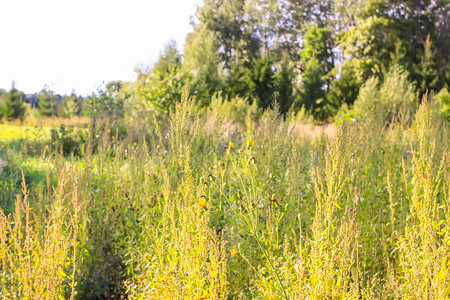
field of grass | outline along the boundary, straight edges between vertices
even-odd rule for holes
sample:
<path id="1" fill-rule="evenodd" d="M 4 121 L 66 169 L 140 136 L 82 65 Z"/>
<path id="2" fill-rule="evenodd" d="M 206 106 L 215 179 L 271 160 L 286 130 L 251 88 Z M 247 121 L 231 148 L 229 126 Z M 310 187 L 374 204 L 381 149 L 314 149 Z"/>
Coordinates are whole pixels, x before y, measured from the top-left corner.
<path id="1" fill-rule="evenodd" d="M 185 96 L 169 117 L 167 124 L 152 123 L 144 134 L 118 134 L 119 130 L 106 126 L 83 127 L 77 138 L 64 138 L 80 148 L 79 152 L 66 153 L 54 138 L 40 144 L 27 135 L 32 128 L 0 125 L 0 143 L 7 143 L 0 151 L 2 166 L 0 177 L 0 297 L 8 299 L 445 299 L 450 299 L 450 243 L 449 124 L 436 115 L 432 105 L 425 100 L 412 120 L 386 125 L 384 117 L 374 112 L 370 118 L 317 134 L 306 134 L 268 110 L 257 123 L 248 115 L 244 125 L 233 127 L 220 118 L 200 118 L 193 110 L 193 103 Z M 27 138 L 37 148 L 10 147 L 9 140 Z"/>
<path id="2" fill-rule="evenodd" d="M 4 124 L 0 124 L 0 133 L 1 131 L 0 139 L 0 143 L 7 143 L 13 141 L 21 140 L 26 139 L 34 140 L 41 139 L 49 139 L 50 127 L 39 127 L 31 125 L 20 125 Z"/>

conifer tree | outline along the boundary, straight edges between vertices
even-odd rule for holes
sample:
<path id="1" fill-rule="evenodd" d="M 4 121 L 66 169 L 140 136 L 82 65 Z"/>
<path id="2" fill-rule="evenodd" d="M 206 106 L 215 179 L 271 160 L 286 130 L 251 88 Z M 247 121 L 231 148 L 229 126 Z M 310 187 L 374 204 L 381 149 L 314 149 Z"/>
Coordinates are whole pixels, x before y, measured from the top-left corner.
<path id="1" fill-rule="evenodd" d="M 41 116 L 49 117 L 57 115 L 56 114 L 56 107 L 57 103 L 56 98 L 52 91 L 47 90 L 49 89 L 44 88 L 37 96 L 38 100 L 38 103 L 40 110 L 39 112 Z"/>
<path id="2" fill-rule="evenodd" d="M 23 102 L 24 94 L 13 87 L 9 92 L 2 94 L 0 101 L 0 115 L 5 119 L 14 119 L 18 118 L 22 119 L 24 115 L 25 111 L 25 107 Z"/>

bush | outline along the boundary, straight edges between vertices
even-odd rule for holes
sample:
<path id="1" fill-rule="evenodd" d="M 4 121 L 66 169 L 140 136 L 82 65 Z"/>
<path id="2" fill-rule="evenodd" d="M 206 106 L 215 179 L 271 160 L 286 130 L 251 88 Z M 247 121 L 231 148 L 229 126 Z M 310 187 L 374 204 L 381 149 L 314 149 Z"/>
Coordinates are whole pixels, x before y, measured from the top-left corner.
<path id="1" fill-rule="evenodd" d="M 444 88 L 435 96 L 438 101 L 439 105 L 439 110 L 441 114 L 444 119 L 450 122 L 450 93 L 447 88 Z"/>
<path id="2" fill-rule="evenodd" d="M 417 97 L 413 84 L 408 81 L 408 75 L 399 67 L 394 65 L 386 75 L 384 81 L 380 86 L 378 78 L 372 77 L 368 79 L 361 88 L 353 109 L 359 118 L 364 118 L 376 112 L 382 115 L 387 122 L 392 123 L 401 120 L 410 120 L 411 116 L 417 105 L 416 101 Z"/>
<path id="3" fill-rule="evenodd" d="M 218 93 L 213 96 L 209 110 L 213 114 L 220 116 L 227 120 L 234 121 L 240 124 L 245 124 L 245 118 L 249 113 L 253 119 L 260 119 L 261 113 L 258 109 L 255 101 L 250 105 L 245 98 L 237 97 L 229 99 L 226 97 L 222 96 L 222 93 Z"/>
<path id="4" fill-rule="evenodd" d="M 83 135 L 87 135 L 87 131 L 80 132 L 75 130 L 74 126 L 67 126 L 61 125 L 59 130 L 51 129 L 51 139 L 52 145 L 54 150 L 58 151 L 62 151 L 63 155 L 67 155 L 72 154 L 76 156 L 80 154 L 82 149 L 82 145 L 84 145 L 86 138 L 83 137 Z"/>

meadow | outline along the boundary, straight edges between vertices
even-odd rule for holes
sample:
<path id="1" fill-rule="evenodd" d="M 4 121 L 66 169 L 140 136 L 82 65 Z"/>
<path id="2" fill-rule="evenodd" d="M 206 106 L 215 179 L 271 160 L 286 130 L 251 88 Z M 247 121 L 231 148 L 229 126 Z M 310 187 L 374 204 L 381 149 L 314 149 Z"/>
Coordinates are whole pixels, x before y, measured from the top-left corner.
<path id="1" fill-rule="evenodd" d="M 26 122 L 22 125 L 0 125 L 0 298 L 5 299 L 450 299 L 450 215 L 449 124 L 441 118 L 432 99 L 425 98 L 412 117 L 387 122 L 385 114 L 375 111 L 364 118 L 327 127 L 309 126 L 279 116 L 276 110 L 267 109 L 257 121 L 249 112 L 240 124 L 216 113 L 200 114 L 190 98 L 185 95 L 163 122 L 149 121 L 146 128 L 131 125 L 125 130 L 113 121 L 91 119 L 72 128 L 47 126 Z"/>

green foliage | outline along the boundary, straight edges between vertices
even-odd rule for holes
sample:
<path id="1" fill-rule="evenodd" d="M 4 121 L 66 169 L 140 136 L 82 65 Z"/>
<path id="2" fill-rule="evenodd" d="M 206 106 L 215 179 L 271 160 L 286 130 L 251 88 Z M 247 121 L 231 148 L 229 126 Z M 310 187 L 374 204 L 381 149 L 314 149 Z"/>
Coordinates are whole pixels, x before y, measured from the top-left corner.
<path id="1" fill-rule="evenodd" d="M 359 91 L 358 97 L 354 104 L 354 110 L 356 114 L 362 118 L 366 117 L 368 115 L 374 111 L 377 111 L 381 106 L 380 100 L 379 85 L 379 81 L 376 77 L 371 77 L 363 84 Z"/>
<path id="2" fill-rule="evenodd" d="M 220 47 L 221 58 L 226 67 L 230 67 L 236 58 L 249 61 L 255 57 L 258 53 L 260 44 L 258 39 L 255 35 L 254 28 L 245 21 L 246 5 L 246 1 L 238 0 L 205 0 L 203 6 L 199 10 L 199 17 L 200 24 L 204 24 L 206 28 L 215 34 L 218 40 Z"/>
<path id="3" fill-rule="evenodd" d="M 371 114 L 375 111 L 382 116 L 387 121 L 391 123 L 398 121 L 404 121 L 411 120 L 411 116 L 417 105 L 417 95 L 414 87 L 408 80 L 408 74 L 398 66 L 394 65 L 386 76 L 384 82 L 378 87 L 379 83 L 378 79 L 373 77 L 366 81 L 364 85 L 360 89 L 358 97 L 354 105 L 354 110 L 359 117 L 364 118 Z"/>
<path id="4" fill-rule="evenodd" d="M 57 103 L 57 99 L 53 92 L 45 88 L 37 95 L 39 108 L 39 113 L 41 116 L 48 117 L 52 117 L 56 116 Z"/>
<path id="5" fill-rule="evenodd" d="M 316 116 L 319 112 L 320 108 L 322 108 L 324 103 L 325 93 L 324 86 L 325 88 L 325 82 L 323 78 L 323 73 L 320 67 L 320 63 L 318 59 L 312 56 L 306 63 L 303 70 L 302 75 L 302 81 L 301 96 L 299 101 L 296 105 L 303 105 Z"/>
<path id="6" fill-rule="evenodd" d="M 449 92 L 447 87 L 445 87 L 435 96 L 438 101 L 439 105 L 439 110 L 441 114 L 446 120 L 450 122 L 450 92 Z"/>
<path id="7" fill-rule="evenodd" d="M 255 101 L 258 107 L 264 109 L 268 108 L 273 102 L 273 97 L 275 80 L 275 76 L 271 59 L 264 56 L 259 58 L 254 58 L 252 62 L 251 67 L 246 70 L 247 72 L 245 78 L 246 87 L 247 93 L 242 96 L 248 96 L 251 103 Z"/>
<path id="8" fill-rule="evenodd" d="M 150 72 L 147 73 L 143 72 L 139 73 L 137 80 L 134 87 L 136 96 L 139 99 L 138 110 L 146 110 L 155 111 L 159 113 L 166 113 L 181 97 L 181 91 L 183 88 L 189 81 L 190 76 L 183 73 L 173 70 L 163 76 L 159 76 Z"/>
<path id="9" fill-rule="evenodd" d="M 107 83 L 104 89 L 98 87 L 98 95 L 92 95 L 88 100 L 84 107 L 84 114 L 94 119 L 120 119 L 124 117 L 125 111 L 125 104 L 128 99 L 130 95 L 127 89 L 129 86 L 120 81 L 113 81 L 108 83 Z"/>
<path id="10" fill-rule="evenodd" d="M 81 130 L 77 130 L 72 126 L 68 127 L 61 125 L 59 129 L 51 129 L 50 133 L 51 139 L 52 149 L 57 152 L 61 151 L 64 156 L 74 155 L 75 156 L 80 155 L 82 151 L 82 147 L 86 140 L 85 136 L 88 134 L 83 134 Z"/>
<path id="11" fill-rule="evenodd" d="M 356 71 L 354 65 L 353 67 L 350 61 L 345 63 L 342 67 L 336 68 L 333 72 L 339 72 L 339 77 L 334 79 L 331 83 L 330 88 L 326 96 L 328 102 L 332 113 L 336 112 L 342 105 L 353 105 L 354 101 L 356 100 L 361 83 L 356 75 Z"/>
<path id="12" fill-rule="evenodd" d="M 314 56 L 320 63 L 324 74 L 325 74 L 331 71 L 334 65 L 331 51 L 333 46 L 334 42 L 331 35 L 331 30 L 325 28 L 311 27 L 304 36 L 305 41 L 302 49 L 300 53 L 303 61 L 305 62 Z"/>
<path id="13" fill-rule="evenodd" d="M 73 94 L 69 96 L 63 96 L 60 103 L 58 107 L 58 116 L 61 117 L 66 118 L 71 117 L 78 116 L 80 112 L 80 101 L 75 94 Z"/>
<path id="14" fill-rule="evenodd" d="M 424 49 L 423 53 L 420 58 L 420 61 L 418 65 L 416 65 L 415 75 L 417 82 L 417 84 L 420 94 L 423 95 L 427 93 L 427 91 L 436 91 L 439 87 L 439 77 L 437 65 L 436 60 L 436 54 L 430 36 L 428 36 L 424 45 Z"/>
<path id="15" fill-rule="evenodd" d="M 371 77 L 377 77 L 382 83 L 389 72 L 391 65 L 397 65 L 407 72 L 409 81 L 414 83 L 422 95 L 427 90 L 440 90 L 445 82 L 448 60 L 445 46 L 447 42 L 444 12 L 448 5 L 444 3 L 379 0 L 372 1 L 360 0 L 318 1 L 280 0 L 205 0 L 193 20 L 194 32 L 187 36 L 183 58 L 178 52 L 174 43 L 168 44 L 156 64 L 151 68 L 138 71 L 138 78 L 132 89 L 132 106 L 137 110 L 129 115 L 165 115 L 181 95 L 178 91 L 189 81 L 189 89 L 201 108 L 210 105 L 212 96 L 219 91 L 231 98 L 240 97 L 256 102 L 259 108 L 266 109 L 277 99 L 281 114 L 285 114 L 294 102 L 296 111 L 303 107 L 317 119 L 322 121 L 331 120 L 343 105 L 352 106 L 363 83 Z"/>
<path id="16" fill-rule="evenodd" d="M 446 87 L 448 91 L 449 88 L 450 90 L 450 61 L 446 67 L 446 71 L 444 80 L 445 82 L 445 83 L 444 87 Z"/>
<path id="17" fill-rule="evenodd" d="M 326 88 L 330 83 L 329 73 L 333 67 L 333 59 L 331 50 L 333 43 L 330 30 L 316 27 L 311 27 L 305 36 L 305 41 L 304 48 L 300 51 L 302 62 L 302 79 L 301 96 L 297 106 L 304 106 L 307 110 L 311 111 L 314 116 L 323 119 L 329 115 L 329 106 L 326 97 Z"/>
<path id="18" fill-rule="evenodd" d="M 176 49 L 174 44 L 168 44 L 155 65 L 158 68 L 150 70 L 139 70 L 137 79 L 133 86 L 133 92 L 137 100 L 137 108 L 140 110 L 156 111 L 158 113 L 167 113 L 174 104 L 180 100 L 183 88 L 190 80 L 190 75 L 181 70 L 181 62 L 180 57 Z"/>
<path id="19" fill-rule="evenodd" d="M 254 119 L 259 119 L 261 114 L 257 107 L 256 102 L 250 105 L 246 98 L 236 97 L 229 99 L 220 93 L 213 95 L 211 100 L 211 104 L 208 110 L 212 115 L 216 115 L 222 118 L 227 121 L 231 121 L 244 125 L 246 116 L 250 116 Z"/>
<path id="20" fill-rule="evenodd" d="M 248 90 L 247 86 L 248 76 L 249 71 L 248 68 L 248 64 L 242 60 L 231 63 L 229 75 L 226 82 L 225 93 L 232 98 L 238 96 L 246 97 L 242 95 L 247 95 Z"/>
<path id="21" fill-rule="evenodd" d="M 292 63 L 286 53 L 285 53 L 278 67 L 275 77 L 274 89 L 276 90 L 274 94 L 274 98 L 277 102 L 279 106 L 280 113 L 285 115 L 292 106 L 294 102 L 294 97 L 296 96 L 295 83 L 296 76 L 294 67 Z"/>
<path id="22" fill-rule="evenodd" d="M 160 55 L 157 61 L 153 67 L 153 72 L 159 76 L 163 77 L 164 75 L 169 73 L 173 70 L 177 70 L 181 67 L 182 57 L 178 52 L 176 43 L 173 39 L 166 44 L 164 51 Z"/>
<path id="23" fill-rule="evenodd" d="M 24 94 L 13 87 L 9 92 L 0 95 L 0 113 L 2 118 L 7 119 L 18 119 L 16 118 L 22 119 L 24 115 L 25 111 L 25 107 L 23 102 Z"/>
<path id="24" fill-rule="evenodd" d="M 215 92 L 220 91 L 223 87 L 225 76 L 223 73 L 223 66 L 215 33 L 203 26 L 197 26 L 192 34 L 191 32 L 186 39 L 186 43 L 184 51 L 184 57 L 183 72 L 191 74 L 190 86 L 191 94 L 195 96 L 198 103 L 202 106 L 206 106 L 210 104 L 211 98 Z"/>

